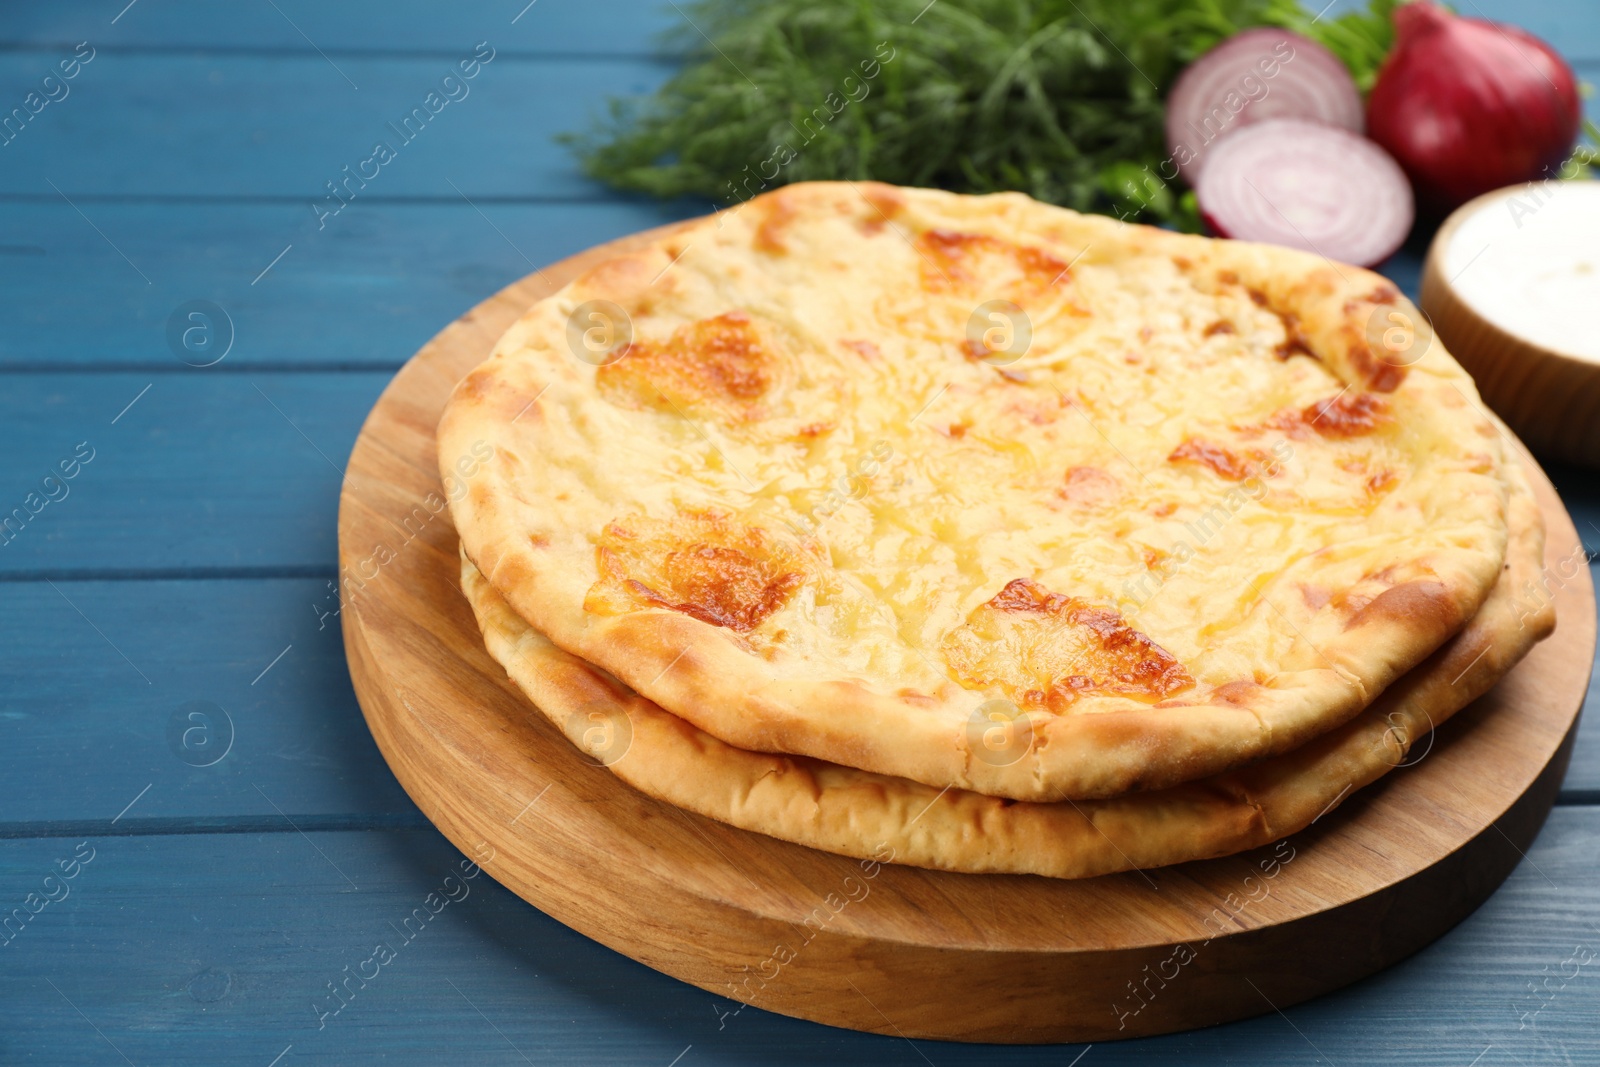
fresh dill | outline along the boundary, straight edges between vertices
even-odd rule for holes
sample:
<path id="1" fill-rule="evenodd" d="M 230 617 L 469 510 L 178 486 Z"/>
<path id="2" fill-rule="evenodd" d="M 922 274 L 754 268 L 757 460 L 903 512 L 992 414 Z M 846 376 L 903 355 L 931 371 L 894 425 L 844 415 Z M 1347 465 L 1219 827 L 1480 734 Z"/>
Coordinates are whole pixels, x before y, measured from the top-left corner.
<path id="1" fill-rule="evenodd" d="M 1330 47 L 1367 84 L 1388 48 L 1390 0 L 1374 0 L 1372 9 L 1320 20 L 1290 0 L 911 0 L 699 0 L 680 6 L 686 17 L 665 43 L 684 58 L 684 66 L 651 97 L 611 100 L 609 112 L 586 134 L 566 135 L 587 174 L 616 188 L 664 197 L 691 197 L 729 204 L 776 185 L 805 180 L 867 179 L 977 193 L 1017 189 L 1045 202 L 1194 229 L 1193 197 L 1144 178 L 1165 160 L 1162 102 L 1183 67 L 1223 39 L 1250 26 L 1278 25 L 1311 35 Z"/>

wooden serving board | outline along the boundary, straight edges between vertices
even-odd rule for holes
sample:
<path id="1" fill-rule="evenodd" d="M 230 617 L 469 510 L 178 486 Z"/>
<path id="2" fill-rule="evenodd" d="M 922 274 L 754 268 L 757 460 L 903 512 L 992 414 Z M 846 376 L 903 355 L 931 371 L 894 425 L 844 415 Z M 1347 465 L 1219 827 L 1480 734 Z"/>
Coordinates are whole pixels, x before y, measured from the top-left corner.
<path id="1" fill-rule="evenodd" d="M 577 751 L 519 694 L 484 649 L 458 583 L 457 544 L 436 467 L 434 428 L 449 391 L 529 304 L 647 233 L 586 252 L 510 286 L 447 327 L 401 370 L 372 410 L 351 456 L 342 492 L 339 524 L 344 638 L 355 688 L 372 733 L 401 784 L 440 830 L 499 881 L 550 916 L 634 959 L 712 992 L 719 1011 L 736 1012 L 743 1003 L 828 1024 L 893 1035 L 991 1042 L 1100 1041 L 1208 1025 L 1274 1011 L 1356 980 L 1419 950 L 1477 907 L 1521 859 L 1557 795 L 1590 673 L 1595 637 L 1594 594 L 1573 525 L 1542 472 L 1532 470 L 1549 529 L 1547 552 L 1559 628 L 1492 692 L 1442 727 L 1422 758 L 1362 791 L 1315 825 L 1277 845 L 1234 857 L 1074 882 L 1027 876 L 973 876 L 857 862 L 728 827 L 643 797 Z"/>

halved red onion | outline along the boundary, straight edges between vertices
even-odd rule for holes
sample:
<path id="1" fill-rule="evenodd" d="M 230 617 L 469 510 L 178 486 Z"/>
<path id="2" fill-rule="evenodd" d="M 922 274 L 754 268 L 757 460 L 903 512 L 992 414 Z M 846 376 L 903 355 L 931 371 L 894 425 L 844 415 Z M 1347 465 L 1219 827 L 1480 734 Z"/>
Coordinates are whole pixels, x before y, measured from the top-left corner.
<path id="1" fill-rule="evenodd" d="M 1369 266 L 1384 260 L 1402 244 L 1413 222 L 1414 208 L 1411 187 L 1397 162 L 1375 143 L 1345 130 L 1301 120 L 1273 119 L 1233 133 L 1214 147 L 1196 187 L 1199 209 L 1207 224 L 1221 236 L 1276 244 L 1318 253 L 1328 259 Z"/>
<path id="2" fill-rule="evenodd" d="M 1284 30 L 1266 27 L 1244 31 L 1222 42 L 1186 68 L 1169 94 L 1166 112 L 1166 139 L 1171 161 L 1192 185 L 1211 149 L 1220 138 L 1245 126 L 1276 118 L 1304 119 L 1358 132 L 1363 130 L 1363 108 L 1360 93 L 1343 63 L 1318 42 Z"/>

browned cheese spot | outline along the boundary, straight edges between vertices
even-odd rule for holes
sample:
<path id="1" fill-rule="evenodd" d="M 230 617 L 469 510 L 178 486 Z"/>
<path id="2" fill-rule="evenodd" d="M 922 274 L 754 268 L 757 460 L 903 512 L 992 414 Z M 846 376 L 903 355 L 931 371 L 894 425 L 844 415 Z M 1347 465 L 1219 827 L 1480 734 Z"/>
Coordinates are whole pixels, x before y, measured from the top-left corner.
<path id="1" fill-rule="evenodd" d="M 616 615 L 645 608 L 665 608 L 742 634 L 750 632 L 782 607 L 804 583 L 809 568 L 806 558 L 759 527 L 738 524 L 719 511 L 687 512 L 667 521 L 635 516 L 612 521 L 603 529 L 595 552 L 600 578 L 585 595 L 584 610 L 593 614 Z"/>
<path id="2" fill-rule="evenodd" d="M 1375 352 L 1366 330 L 1347 319 L 1342 330 L 1346 343 L 1347 357 L 1352 367 L 1371 391 L 1382 393 L 1393 393 L 1404 381 L 1408 372 L 1408 366 L 1389 362 L 1381 355 Z"/>
<path id="3" fill-rule="evenodd" d="M 1286 360 L 1297 353 L 1317 359 L 1316 353 L 1310 346 L 1309 340 L 1301 330 L 1299 317 L 1291 312 L 1277 312 L 1284 329 L 1285 339 L 1275 347 L 1275 352 L 1280 360 Z"/>
<path id="4" fill-rule="evenodd" d="M 1374 496 L 1379 496 L 1393 488 L 1399 482 L 1399 476 L 1393 471 L 1387 468 L 1382 468 L 1366 479 L 1365 486 L 1367 492 Z"/>
<path id="5" fill-rule="evenodd" d="M 1309 338 L 1303 330 L 1300 316 L 1296 313 L 1274 305 L 1268 294 L 1259 288 L 1250 287 L 1245 290 L 1253 304 L 1274 314 L 1280 321 L 1285 338 L 1274 347 L 1274 354 L 1281 360 L 1286 360 L 1297 354 L 1316 359 L 1320 358 L 1311 345 Z M 1225 281 L 1229 276 L 1236 280 L 1236 275 L 1226 272 L 1218 277 Z"/>
<path id="6" fill-rule="evenodd" d="M 622 406 L 688 413 L 693 410 L 716 409 L 739 419 L 757 416 L 758 403 L 774 383 L 779 359 L 745 312 L 734 311 L 678 327 L 665 343 L 636 338 L 619 357 L 596 371 L 596 385 L 603 397 Z"/>
<path id="7" fill-rule="evenodd" d="M 1109 503 L 1119 498 L 1121 494 L 1121 483 L 1115 476 L 1100 468 L 1092 466 L 1075 466 L 1066 471 L 1065 484 L 1057 492 L 1064 500 L 1081 507 L 1093 507 Z"/>
<path id="8" fill-rule="evenodd" d="M 1195 683 L 1178 660 L 1143 633 L 1128 625 L 1117 610 L 1051 592 L 1030 579 L 1018 578 L 973 611 L 964 624 L 946 635 L 941 650 L 955 677 L 970 688 L 998 687 L 1020 705 L 1062 710 L 1082 696 L 1092 694 L 1118 694 L 1154 702 Z"/>
<path id="9" fill-rule="evenodd" d="M 679 249 L 664 247 L 652 254 L 636 254 L 615 256 L 601 262 L 578 279 L 574 286 L 577 292 L 584 294 L 579 300 L 602 295 L 627 309 L 631 315 L 647 314 L 653 292 L 673 289 L 676 280 L 671 272 L 662 277 L 663 269 Z"/>
<path id="10" fill-rule="evenodd" d="M 1068 281 L 1067 263 L 1040 249 L 1016 244 L 985 235 L 942 230 L 927 230 L 918 236 L 917 245 L 922 254 L 921 279 L 924 288 L 933 291 L 972 287 L 980 283 L 992 288 L 1008 281 L 1024 292 L 1040 293 L 1057 280 Z"/>
<path id="11" fill-rule="evenodd" d="M 880 233 L 904 210 L 905 202 L 903 197 L 894 187 L 878 183 L 866 183 L 861 188 L 862 195 L 866 203 L 861 225 L 862 231 L 870 236 Z"/>
<path id="12" fill-rule="evenodd" d="M 1250 477 L 1262 468 L 1269 460 L 1268 454 L 1255 449 L 1235 450 L 1217 443 L 1197 438 L 1187 438 L 1169 454 L 1167 461 L 1177 463 L 1186 462 L 1205 466 L 1224 479 L 1237 482 Z"/>
<path id="13" fill-rule="evenodd" d="M 1388 403 L 1383 397 L 1369 393 L 1342 393 L 1333 397 L 1316 401 L 1304 408 L 1283 410 L 1270 417 L 1263 427 L 1239 428 L 1243 430 L 1275 429 L 1297 438 L 1305 438 L 1311 431 L 1326 438 L 1348 439 L 1368 435 L 1393 421 Z"/>
<path id="14" fill-rule="evenodd" d="M 1238 706 L 1248 707 L 1255 695 L 1262 687 L 1256 681 L 1248 679 L 1240 679 L 1217 686 L 1211 695 L 1216 702 Z"/>
<path id="15" fill-rule="evenodd" d="M 487 402 L 501 387 L 501 374 L 502 368 L 496 360 L 479 365 L 456 386 L 456 393 L 465 398 L 479 402 Z M 537 395 L 536 391 L 529 396 Z"/>
<path id="16" fill-rule="evenodd" d="M 1412 357 L 1409 349 L 1402 354 L 1402 362 L 1390 362 L 1388 351 L 1375 350 L 1369 320 L 1379 307 L 1399 304 L 1403 298 L 1398 289 L 1386 282 L 1380 282 L 1369 294 L 1344 301 L 1343 309 L 1344 317 L 1340 330 L 1351 366 L 1370 390 L 1382 393 L 1393 393 L 1405 379 Z"/>
<path id="17" fill-rule="evenodd" d="M 757 226 L 753 242 L 756 249 L 774 255 L 783 255 L 789 251 L 786 241 L 788 231 L 797 216 L 797 211 L 792 202 L 790 196 L 782 191 L 760 198 L 761 219 Z"/>

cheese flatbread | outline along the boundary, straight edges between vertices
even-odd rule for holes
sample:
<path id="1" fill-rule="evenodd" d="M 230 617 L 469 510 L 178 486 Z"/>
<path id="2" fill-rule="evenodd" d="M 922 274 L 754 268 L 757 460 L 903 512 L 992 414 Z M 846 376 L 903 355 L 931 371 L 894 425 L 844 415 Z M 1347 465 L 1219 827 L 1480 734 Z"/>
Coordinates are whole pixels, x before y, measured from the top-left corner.
<path id="1" fill-rule="evenodd" d="M 595 664 L 703 731 L 746 750 L 800 754 L 918 781 L 1026 800 L 1093 797 L 1174 784 L 1293 748 L 1349 719 L 1476 613 L 1502 567 L 1507 528 L 1500 442 L 1465 374 L 1439 345 L 1416 335 L 1417 311 L 1382 277 L 1295 251 L 1179 235 L 1047 207 L 1018 194 L 977 197 L 846 182 L 791 185 L 602 264 L 530 310 L 453 392 L 438 431 L 441 465 L 489 446 L 495 455 L 451 506 L 468 555 L 519 614 L 561 648 Z"/>

